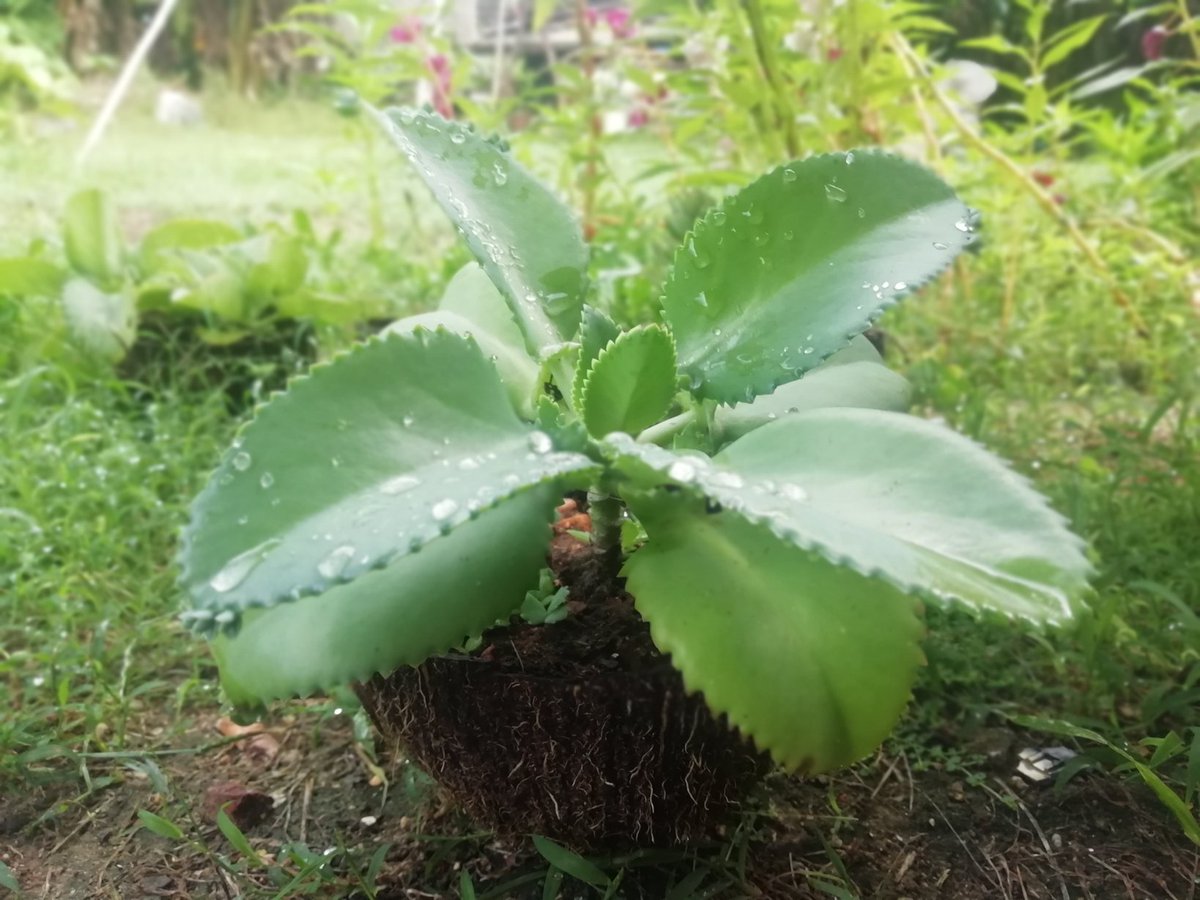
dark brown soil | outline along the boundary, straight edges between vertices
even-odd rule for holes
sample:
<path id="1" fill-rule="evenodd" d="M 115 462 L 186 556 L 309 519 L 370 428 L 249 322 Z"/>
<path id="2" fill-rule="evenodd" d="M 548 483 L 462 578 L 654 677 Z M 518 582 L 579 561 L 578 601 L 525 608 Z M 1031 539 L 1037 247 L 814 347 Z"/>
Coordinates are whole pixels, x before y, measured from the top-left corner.
<path id="1" fill-rule="evenodd" d="M 770 766 L 769 760 L 709 712 L 702 698 L 686 693 L 681 677 L 656 650 L 617 573 L 614 560 L 568 534 L 590 526 L 570 500 L 561 510 L 549 560 L 560 584 L 569 588 L 570 617 L 546 627 L 517 622 L 487 632 L 477 657 L 432 659 L 416 669 L 404 668 L 359 686 L 360 697 L 382 734 L 429 773 L 483 826 L 507 834 L 536 832 L 584 849 L 683 844 L 711 836 L 737 814 L 745 797 Z"/>
<path id="2" fill-rule="evenodd" d="M 883 752 L 871 762 L 829 778 L 802 780 L 772 775 L 765 784 L 764 803 L 721 841 L 700 844 L 688 851 L 633 853 L 597 859 L 612 876 L 626 868 L 617 897 L 662 900 L 669 886 L 699 869 L 713 900 L 829 898 L 820 885 L 843 888 L 849 897 L 924 900 L 1195 900 L 1200 872 L 1200 854 L 1142 785 L 1096 774 L 1080 776 L 1061 792 L 1012 781 L 1013 754 L 994 759 L 975 785 L 941 771 L 911 772 L 904 757 Z M 363 871 L 376 848 L 389 845 L 379 881 L 381 898 L 458 897 L 459 870 L 469 871 L 481 896 L 537 900 L 546 866 L 523 836 L 501 839 L 481 833 L 404 766 L 389 767 L 386 790 L 357 751 L 344 715 L 315 727 L 304 718 L 275 726 L 282 749 L 269 766 L 235 745 L 198 754 L 157 758 L 170 789 L 166 797 L 117 763 L 90 763 L 92 779 L 115 775 L 118 783 L 77 801 L 76 789 L 40 790 L 0 784 L 0 858 L 13 869 L 30 898 L 113 898 L 273 896 L 265 870 L 250 870 L 239 879 L 219 873 L 212 858 L 195 847 L 153 836 L 138 825 L 137 810 L 148 809 L 170 818 L 192 839 L 233 861 L 239 859 L 201 809 L 212 785 L 238 782 L 275 798 L 272 813 L 245 832 L 256 849 L 285 865 L 284 843 L 299 840 L 318 853 L 334 848 L 333 869 L 343 874 L 308 894 L 321 897 L 357 896 L 346 871 Z M 561 898 L 600 896 L 567 879 Z M 213 732 L 187 736 L 196 745 L 209 740 Z"/>

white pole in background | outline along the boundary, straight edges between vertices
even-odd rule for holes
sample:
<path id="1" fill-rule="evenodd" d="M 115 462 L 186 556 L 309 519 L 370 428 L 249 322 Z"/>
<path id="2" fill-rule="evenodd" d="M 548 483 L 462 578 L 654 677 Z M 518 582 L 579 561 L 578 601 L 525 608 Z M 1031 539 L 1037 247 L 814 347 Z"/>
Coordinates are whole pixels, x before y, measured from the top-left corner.
<path id="1" fill-rule="evenodd" d="M 167 22 L 179 0 L 163 0 L 142 37 L 123 67 L 118 79 L 109 93 L 86 138 L 76 158 L 76 169 L 81 169 L 99 142 L 129 87 L 137 71 Z"/>

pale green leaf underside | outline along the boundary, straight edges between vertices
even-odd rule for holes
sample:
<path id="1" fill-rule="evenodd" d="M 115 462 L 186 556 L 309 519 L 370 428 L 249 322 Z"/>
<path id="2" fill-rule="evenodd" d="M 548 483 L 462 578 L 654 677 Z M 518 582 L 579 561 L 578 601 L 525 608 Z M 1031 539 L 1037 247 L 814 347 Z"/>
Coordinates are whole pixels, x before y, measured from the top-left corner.
<path id="1" fill-rule="evenodd" d="M 477 263 L 472 262 L 465 265 L 450 279 L 437 306 L 439 310 L 455 313 L 470 321 L 516 352 L 526 356 L 523 336 L 504 297 Z"/>
<path id="2" fill-rule="evenodd" d="M 729 403 L 752 399 L 804 374 L 860 333 L 887 308 L 942 270 L 970 239 L 966 209 L 946 184 L 923 168 L 895 157 L 868 151 L 815 157 L 778 168 L 727 200 L 700 220 L 677 252 L 663 299 L 665 317 L 675 335 L 681 367 L 699 396 Z"/>
<path id="3" fill-rule="evenodd" d="M 0 296 L 24 297 L 29 296 L 38 296 L 51 297 L 59 294 L 67 278 L 66 273 L 59 267 L 43 260 L 31 257 L 16 257 L 14 258 L 0 258 Z"/>
<path id="4" fill-rule="evenodd" d="M 240 705 L 311 692 L 389 672 L 402 665 L 416 665 L 431 655 L 446 651 L 511 614 L 537 580 L 549 538 L 548 523 L 562 495 L 549 485 L 540 485 L 488 511 L 418 552 L 319 595 L 245 613 L 235 637 L 219 636 L 212 643 L 228 700 Z"/>
<path id="5" fill-rule="evenodd" d="M 923 659 L 918 643 L 923 631 L 916 604 L 887 583 L 865 577 L 797 547 L 729 510 L 709 515 L 695 498 L 661 493 L 627 498 L 647 532 L 649 541 L 628 560 L 623 571 L 640 614 L 649 622 L 654 643 L 670 656 L 689 690 L 702 692 L 706 702 L 787 768 L 813 774 L 845 765 L 871 752 L 890 732 L 908 702 L 916 671 Z"/>
<path id="6" fill-rule="evenodd" d="M 382 334 L 409 334 L 419 329 L 432 330 L 439 328 L 461 336 L 473 338 L 484 355 L 494 364 L 512 405 L 524 420 L 533 420 L 533 401 L 539 367 L 525 352 L 520 344 L 514 347 L 487 330 L 457 313 L 445 310 L 406 317 L 396 321 L 383 330 Z"/>
<path id="7" fill-rule="evenodd" d="M 105 292 L 86 279 L 74 277 L 65 284 L 62 300 L 64 315 L 70 336 L 89 353 L 109 361 L 116 361 L 122 358 L 136 339 L 137 313 L 133 300 L 125 291 Z"/>
<path id="8" fill-rule="evenodd" d="M 233 611 L 326 590 L 415 551 L 493 505 L 535 485 L 572 474 L 584 485 L 595 465 L 583 454 L 554 452 L 550 439 L 516 417 L 494 367 L 473 341 L 445 331 L 420 332 L 377 339 L 315 370 L 260 410 L 194 503 L 182 550 L 183 581 L 199 611 Z"/>
<path id="9" fill-rule="evenodd" d="M 622 333 L 598 354 L 591 366 L 582 390 L 582 419 L 589 432 L 598 438 L 616 430 L 634 434 L 658 421 L 670 406 L 676 391 L 676 358 L 671 336 L 660 326 L 643 325 Z"/>
<path id="10" fill-rule="evenodd" d="M 906 379 L 886 367 L 868 340 L 860 336 L 817 368 L 804 375 L 801 379 L 782 385 L 770 394 L 760 396 L 750 403 L 716 408 L 714 433 L 718 444 L 724 444 L 770 422 L 790 414 L 828 407 L 872 408 L 902 412 L 908 409 L 911 397 L 911 388 Z"/>
<path id="11" fill-rule="evenodd" d="M 539 359 L 545 350 L 575 335 L 586 285 L 587 250 L 578 223 L 554 195 L 505 152 L 461 124 L 448 122 L 435 114 L 405 109 L 373 113 L 388 135 L 409 160 L 453 223 L 461 230 L 469 248 L 509 304 L 530 354 Z"/>
<path id="12" fill-rule="evenodd" d="M 877 574 L 903 589 L 1041 623 L 1062 624 L 1079 610 L 1090 570 L 1080 541 L 1027 482 L 984 449 L 943 426 L 911 416 L 875 410 L 827 409 L 792 415 L 751 432 L 709 461 L 614 437 L 609 443 L 621 454 L 620 467 L 645 484 L 653 475 L 685 486 L 766 525 L 784 539 L 865 574 Z"/>

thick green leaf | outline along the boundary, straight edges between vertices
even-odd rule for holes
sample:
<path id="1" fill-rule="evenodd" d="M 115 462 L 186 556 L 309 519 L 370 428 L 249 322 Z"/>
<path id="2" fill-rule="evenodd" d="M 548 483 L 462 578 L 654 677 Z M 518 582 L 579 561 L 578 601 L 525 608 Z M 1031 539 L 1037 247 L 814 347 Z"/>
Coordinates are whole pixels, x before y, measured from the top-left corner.
<path id="1" fill-rule="evenodd" d="M 26 297 L 30 296 L 57 297 L 65 284 L 67 274 L 59 267 L 46 261 L 30 257 L 0 259 L 0 296 Z"/>
<path id="2" fill-rule="evenodd" d="M 853 762 L 870 752 L 888 735 L 907 703 L 916 672 L 923 659 L 919 646 L 922 629 L 917 603 L 884 581 L 868 578 L 799 548 L 731 510 L 710 513 L 702 500 L 660 492 L 626 498 L 648 533 L 648 543 L 630 557 L 623 571 L 639 612 L 649 623 L 654 641 L 680 671 L 689 690 L 702 692 L 710 709 L 723 714 L 783 766 L 810 774 Z"/>
<path id="3" fill-rule="evenodd" d="M 698 222 L 677 253 L 662 303 L 677 344 L 681 367 L 698 395 L 728 404 L 751 399 L 799 377 L 839 349 L 904 296 L 938 273 L 971 240 L 968 212 L 947 185 L 925 169 L 895 157 L 869 151 L 815 157 L 777 169 L 730 198 Z"/>
<path id="4" fill-rule="evenodd" d="M 551 485 L 540 485 L 489 510 L 415 553 L 322 594 L 246 613 L 235 636 L 217 636 L 212 644 L 221 672 L 222 685 L 229 700 L 239 705 L 316 691 L 390 671 L 402 665 L 416 665 L 433 654 L 444 652 L 515 612 L 529 588 L 537 584 L 550 536 L 548 524 L 562 495 Z"/>
<path id="5" fill-rule="evenodd" d="M 515 321 L 511 310 L 499 291 L 476 262 L 465 264 L 453 277 L 447 285 L 438 306 L 439 310 L 451 312 L 463 317 L 518 352 L 526 355 L 523 336 Z"/>
<path id="6" fill-rule="evenodd" d="M 585 483 L 595 465 L 582 454 L 554 452 L 551 439 L 517 418 L 493 366 L 474 341 L 443 330 L 379 338 L 315 370 L 265 406 L 243 432 L 193 506 L 192 519 L 183 536 L 183 578 L 203 625 L 207 614 L 217 613 L 216 624 L 230 624 L 243 608 L 321 592 L 410 553 L 520 491 L 573 473 Z"/>
<path id="7" fill-rule="evenodd" d="M 642 325 L 623 333 L 598 354 L 591 366 L 581 391 L 582 407 L 581 416 L 589 432 L 598 438 L 616 430 L 635 434 L 658 421 L 670 406 L 676 391 L 676 363 L 674 343 L 666 330 L 656 325 Z"/>
<path id="8" fill-rule="evenodd" d="M 456 313 L 447 310 L 410 316 L 396 321 L 383 330 L 383 334 L 409 334 L 419 329 L 430 330 L 442 328 L 449 332 L 474 339 L 482 351 L 494 364 L 514 408 L 524 420 L 531 421 L 534 416 L 533 399 L 537 385 L 538 365 L 528 357 L 521 344 L 514 346 L 505 342 L 484 328 Z"/>
<path id="9" fill-rule="evenodd" d="M 940 600 L 957 600 L 976 610 L 990 610 L 1040 623 L 1061 624 L 1078 612 L 1090 569 L 1079 540 L 1022 477 L 970 440 L 940 425 L 911 416 L 868 409 L 826 409 L 792 415 L 751 432 L 708 461 L 615 437 L 609 442 L 621 455 L 620 467 L 643 484 L 665 477 L 771 528 L 781 538 L 865 574 L 877 574 L 898 586 Z"/>
<path id="10" fill-rule="evenodd" d="M 554 195 L 497 145 L 460 124 L 448 122 L 433 113 L 402 109 L 373 114 L 410 162 L 448 216 L 462 232 L 473 254 L 508 302 L 531 354 L 539 359 L 551 348 L 575 335 L 586 285 L 587 252 L 578 223 Z"/>
<path id="11" fill-rule="evenodd" d="M 108 288 L 114 286 L 122 276 L 122 246 L 113 211 L 105 194 L 101 190 L 91 189 L 78 192 L 68 200 L 64 215 L 64 245 L 68 260 L 73 269 Z"/>
<path id="12" fill-rule="evenodd" d="M 580 347 L 580 355 L 572 386 L 573 408 L 578 409 L 582 407 L 583 388 L 592 365 L 602 350 L 619 337 L 620 329 L 613 320 L 602 311 L 586 304 L 583 309 L 579 335 Z"/>
<path id="13" fill-rule="evenodd" d="M 179 219 L 167 222 L 151 230 L 142 240 L 138 250 L 138 259 L 143 274 L 153 274 L 163 265 L 163 257 L 180 250 L 202 250 L 243 240 L 242 232 L 230 225 L 220 221 Z"/>
<path id="14" fill-rule="evenodd" d="M 801 379 L 781 386 L 772 393 L 758 397 L 751 403 L 718 408 L 715 412 L 714 435 L 718 445 L 729 442 L 759 427 L 789 414 L 830 407 L 855 407 L 907 411 L 911 397 L 911 387 L 903 377 L 887 368 L 869 341 L 860 336 Z"/>
<path id="15" fill-rule="evenodd" d="M 132 299 L 125 291 L 107 293 L 83 278 L 74 278 L 67 282 L 63 292 L 63 308 L 70 336 L 86 351 L 100 358 L 115 362 L 123 357 L 136 338 L 137 315 Z"/>

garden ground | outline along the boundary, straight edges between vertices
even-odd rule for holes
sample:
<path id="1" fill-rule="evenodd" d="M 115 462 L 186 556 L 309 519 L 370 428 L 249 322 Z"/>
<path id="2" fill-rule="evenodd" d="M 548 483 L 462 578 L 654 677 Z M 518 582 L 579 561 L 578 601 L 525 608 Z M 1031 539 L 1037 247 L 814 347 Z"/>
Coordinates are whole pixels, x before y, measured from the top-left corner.
<path id="1" fill-rule="evenodd" d="M 1112 749 L 1125 747 L 1170 789 L 1189 797 L 1200 777 L 1200 751 L 1165 753 L 1160 739 L 1172 733 L 1196 743 L 1200 480 L 1194 416 L 1195 320 L 1167 282 L 1156 295 L 1143 271 L 1127 275 L 1152 329 L 1139 336 L 1047 222 L 1018 207 L 989 216 L 998 242 L 887 321 L 891 362 L 916 385 L 919 407 L 994 447 L 1039 484 L 1094 547 L 1099 571 L 1093 616 L 1067 635 L 1022 635 L 1000 623 L 931 612 L 928 667 L 906 720 L 877 758 L 829 779 L 769 781 L 765 802 L 713 848 L 592 857 L 616 889 L 565 877 L 562 896 L 977 897 L 1194 898 L 1200 883 L 1200 854 L 1152 791 Z M 30 365 L 18 364 L 18 337 L 1 337 L 0 438 L 0 684 L 11 710 L 0 722 L 0 856 L 28 897 L 347 896 L 552 896 L 568 860 L 553 867 L 522 837 L 494 839 L 457 818 L 419 773 L 375 751 L 350 695 L 279 705 L 264 722 L 267 736 L 223 734 L 208 652 L 175 621 L 174 542 L 188 503 L 250 405 L 311 358 L 301 335 L 286 331 L 235 358 L 201 344 L 185 329 L 145 334 L 145 350 L 117 376 L 65 354 Z M 170 212 L 255 218 L 315 208 L 365 231 L 355 186 L 339 120 L 303 104 L 191 132 L 162 133 L 137 117 L 117 127 L 97 163 L 134 231 Z M 76 134 L 6 149 L 1 249 L 55 230 Z M 1015 772 L 1017 750 L 1066 742 L 1083 752 L 1075 776 L 1060 787 L 1027 785 Z M 1097 730 L 1109 744 L 1053 736 L 1014 724 L 1017 715 L 1064 718 Z M 217 830 L 212 790 L 250 789 L 241 828 Z M 415 259 L 427 244 L 407 232 L 388 246 Z M 266 146 L 254 136 L 264 126 L 276 137 Z"/>

